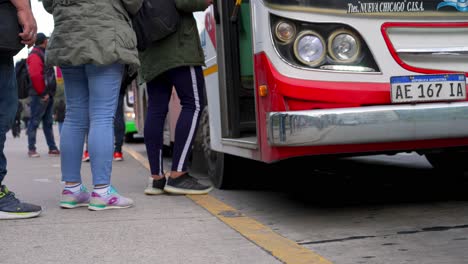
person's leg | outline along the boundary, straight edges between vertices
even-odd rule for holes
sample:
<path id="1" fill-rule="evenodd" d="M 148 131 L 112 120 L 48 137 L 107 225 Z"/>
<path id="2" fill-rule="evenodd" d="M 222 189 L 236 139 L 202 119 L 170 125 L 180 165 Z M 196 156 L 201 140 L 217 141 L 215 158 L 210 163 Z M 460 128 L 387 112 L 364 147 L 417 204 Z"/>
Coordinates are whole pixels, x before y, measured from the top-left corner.
<path id="1" fill-rule="evenodd" d="M 166 76 L 163 74 L 147 83 L 148 101 L 148 109 L 145 123 L 144 136 L 145 140 L 144 140 L 150 166 L 151 176 L 147 187 L 144 191 L 145 194 L 152 195 L 162 194 L 166 183 L 166 179 L 164 175 L 162 154 L 163 144 L 164 125 L 168 110 L 168 106 L 172 92 L 172 84 Z"/>
<path id="2" fill-rule="evenodd" d="M 65 208 L 74 208 L 88 205 L 90 198 L 90 194 L 82 184 L 81 173 L 81 156 L 84 142 L 84 138 L 88 130 L 89 124 L 89 117 L 88 109 L 89 101 L 88 82 L 83 65 L 79 66 L 62 67 L 62 72 L 65 86 L 66 108 L 67 106 L 66 117 L 62 129 L 60 139 L 60 146 L 62 150 L 61 157 L 61 163 L 62 179 L 65 183 L 60 202 L 60 207 Z"/>
<path id="3" fill-rule="evenodd" d="M 61 67 L 64 80 L 65 88 L 66 108 L 66 117 L 63 126 L 60 139 L 60 147 L 62 151 L 61 156 L 61 162 L 62 180 L 69 185 L 73 185 L 81 182 L 81 157 L 83 149 L 84 139 L 89 127 L 89 101 L 88 80 L 85 71 L 84 66 Z"/>
<path id="4" fill-rule="evenodd" d="M 49 148 L 49 151 L 54 151 L 58 150 L 58 149 L 55 142 L 53 130 L 53 108 L 54 100 L 51 96 L 47 102 L 43 117 L 42 116 L 43 128 L 43 132 L 46 139 L 47 144 Z M 55 154 L 59 154 L 58 152 Z M 51 154 L 51 152 L 48 153 Z"/>
<path id="5" fill-rule="evenodd" d="M 173 83 L 180 100 L 182 108 L 176 125 L 174 146 L 173 149 L 172 170 L 170 176 L 164 189 L 167 192 L 178 194 L 204 194 L 210 191 L 212 187 L 201 184 L 194 178 L 187 173 L 187 166 L 188 158 L 191 154 L 193 141 L 197 132 L 199 121 L 204 104 L 203 90 L 204 88 L 204 79 L 202 70 L 200 66 L 192 67 L 187 66 L 171 69 L 168 73 Z"/>
<path id="6" fill-rule="evenodd" d="M 117 107 L 114 120 L 114 131 L 115 139 L 114 148 L 114 152 L 121 153 L 125 134 L 125 125 L 123 107 L 124 94 L 123 93 L 119 93 L 119 95 Z"/>
<path id="7" fill-rule="evenodd" d="M 204 85 L 204 79 L 201 67 L 190 67 L 180 67 L 170 71 L 170 75 L 181 103 L 182 109 L 176 124 L 174 145 L 172 170 L 176 176 L 180 175 L 187 171 L 187 162 L 192 150 L 192 146 L 198 127 L 199 121 L 204 104 L 204 97 L 203 93 Z"/>
<path id="8" fill-rule="evenodd" d="M 28 125 L 28 149 L 30 153 L 36 151 L 36 138 L 37 130 L 39 126 L 46 109 L 46 105 L 39 96 L 31 96 L 31 105 L 30 103 L 31 111 L 31 118 Z M 35 155 L 30 155 L 30 156 L 34 157 L 38 157 Z"/>
<path id="9" fill-rule="evenodd" d="M 123 70 L 123 65 L 119 64 L 113 64 L 108 66 L 102 66 L 86 65 L 86 72 L 89 80 L 90 102 L 89 100 L 90 126 L 88 136 L 88 150 L 90 155 L 91 169 L 93 176 L 93 185 L 109 185 L 112 169 L 112 163 L 114 140 L 114 134 L 113 123 Z"/>
<path id="10" fill-rule="evenodd" d="M 14 120 L 17 108 L 18 101 L 17 96 L 17 89 L 14 70 L 13 61 L 11 57 L 0 57 L 0 109 L 2 109 L 0 112 L 0 187 L 4 178 L 7 173 L 7 162 L 6 158 L 4 154 L 4 146 L 6 139 L 6 135 L 8 131 L 12 125 Z"/>
<path id="11" fill-rule="evenodd" d="M 162 178 L 164 175 L 162 159 L 163 139 L 164 125 L 168 110 L 168 104 L 171 96 L 172 88 L 172 83 L 167 78 L 165 74 L 162 74 L 155 79 L 147 83 L 148 101 L 148 106 L 145 124 L 144 134 L 146 149 L 150 166 L 150 170 L 153 178 L 157 180 Z"/>
<path id="12" fill-rule="evenodd" d="M 14 120 L 17 108 L 18 101 L 17 94 L 17 89 L 14 66 L 13 65 L 13 57 L 0 57 L 0 110 L 1 108 L 0 115 L 0 219 L 14 219 L 29 218 L 37 216 L 41 213 L 42 208 L 39 206 L 21 202 L 15 197 L 14 193 L 9 191 L 2 183 L 7 173 L 7 161 L 4 152 L 4 146 L 6 139 L 6 135 Z"/>
<path id="13" fill-rule="evenodd" d="M 133 205 L 133 201 L 119 194 L 110 184 L 111 179 L 114 138 L 113 132 L 113 123 L 124 66 L 120 64 L 113 64 L 105 66 L 86 65 L 86 71 L 89 82 L 90 99 L 89 103 L 90 121 L 90 127 L 88 137 L 88 144 L 94 188 L 88 209 L 93 210 L 101 210 L 117 208 L 127 208 Z"/>

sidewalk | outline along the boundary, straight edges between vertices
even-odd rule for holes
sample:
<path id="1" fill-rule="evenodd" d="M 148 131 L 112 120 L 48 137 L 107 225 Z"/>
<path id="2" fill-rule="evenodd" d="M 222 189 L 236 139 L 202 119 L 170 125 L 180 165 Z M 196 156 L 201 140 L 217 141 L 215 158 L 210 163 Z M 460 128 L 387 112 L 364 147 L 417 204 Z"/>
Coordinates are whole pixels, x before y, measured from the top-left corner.
<path id="1" fill-rule="evenodd" d="M 143 194 L 149 172 L 128 154 L 124 162 L 114 162 L 112 180 L 113 184 L 121 193 L 134 199 L 135 207 L 128 209 L 95 212 L 89 211 L 85 208 L 71 209 L 59 209 L 58 203 L 62 186 L 60 182 L 60 158 L 47 156 L 48 151 L 42 131 L 38 131 L 38 142 L 37 149 L 42 157 L 34 159 L 27 157 L 27 139 L 23 130 L 20 138 L 13 138 L 8 132 L 5 150 L 8 161 L 8 174 L 4 183 L 22 200 L 43 205 L 43 212 L 41 216 L 33 219 L 0 221 L 0 263 L 178 263 L 281 263 L 272 256 L 246 239 L 188 198 L 184 196 L 163 195 L 159 196 L 147 196 Z M 91 179 L 89 163 L 83 163 L 82 172 L 84 184 L 91 189 Z M 60 139 L 56 135 L 57 145 Z"/>

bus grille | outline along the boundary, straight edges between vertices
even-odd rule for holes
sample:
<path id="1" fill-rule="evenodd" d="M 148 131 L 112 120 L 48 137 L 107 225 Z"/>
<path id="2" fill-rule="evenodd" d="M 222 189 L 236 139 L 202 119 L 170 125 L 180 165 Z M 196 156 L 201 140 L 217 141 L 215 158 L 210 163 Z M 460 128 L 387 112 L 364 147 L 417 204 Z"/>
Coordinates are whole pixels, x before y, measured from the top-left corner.
<path id="1" fill-rule="evenodd" d="M 394 58 L 403 68 L 416 72 L 426 73 L 464 72 L 468 72 L 468 23 L 464 22 L 460 23 L 385 23 L 382 27 L 382 32 L 388 47 Z"/>

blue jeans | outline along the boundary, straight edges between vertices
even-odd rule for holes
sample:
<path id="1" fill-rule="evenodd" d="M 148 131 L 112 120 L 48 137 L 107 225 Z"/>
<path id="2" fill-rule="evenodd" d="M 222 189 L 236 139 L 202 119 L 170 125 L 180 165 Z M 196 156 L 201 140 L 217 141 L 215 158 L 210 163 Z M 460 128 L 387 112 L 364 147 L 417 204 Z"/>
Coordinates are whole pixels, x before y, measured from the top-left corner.
<path id="1" fill-rule="evenodd" d="M 81 161 L 86 133 L 88 136 L 88 148 L 94 185 L 109 184 L 112 168 L 114 137 L 113 122 L 124 66 L 120 64 L 101 66 L 87 64 L 78 66 L 65 66 L 61 68 L 65 84 L 66 110 L 66 117 L 63 126 L 60 139 L 62 180 L 66 182 L 81 182 Z"/>
<path id="2" fill-rule="evenodd" d="M 54 137 L 53 130 L 53 103 L 54 105 L 53 97 L 50 97 L 47 101 L 43 101 L 40 96 L 31 96 L 31 101 L 30 105 L 31 109 L 31 118 L 28 124 L 27 135 L 28 133 L 28 150 L 36 150 L 36 138 L 37 130 L 41 122 L 43 126 L 43 130 L 49 150 L 56 150 L 57 148 Z"/>
<path id="3" fill-rule="evenodd" d="M 0 56 L 0 128 L 0 185 L 4 178 L 7 173 L 7 162 L 6 158 L 4 154 L 4 146 L 6 139 L 6 134 L 13 124 L 17 109 L 18 105 L 18 94 L 17 90 L 16 77 L 12 57 L 4 57 Z"/>
<path id="4" fill-rule="evenodd" d="M 123 107 L 124 94 L 120 93 L 119 96 L 118 100 L 117 107 L 114 119 L 114 134 L 115 138 L 114 145 L 114 152 L 122 152 L 122 148 L 125 134 L 125 125 Z M 86 135 L 85 140 L 85 150 L 88 151 L 88 140 Z"/>

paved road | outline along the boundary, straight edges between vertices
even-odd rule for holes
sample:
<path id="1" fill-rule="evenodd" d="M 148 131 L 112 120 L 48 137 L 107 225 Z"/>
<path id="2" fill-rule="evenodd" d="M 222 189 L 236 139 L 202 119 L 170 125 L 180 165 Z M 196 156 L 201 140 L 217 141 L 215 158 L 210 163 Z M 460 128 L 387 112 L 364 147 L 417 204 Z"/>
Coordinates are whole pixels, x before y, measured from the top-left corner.
<path id="1" fill-rule="evenodd" d="M 468 263 L 468 219 L 467 186 L 466 181 L 457 181 L 447 179 L 447 175 L 435 173 L 427 162 L 417 155 L 399 155 L 394 157 L 376 156 L 351 160 L 329 161 L 320 161 L 316 172 L 300 176 L 300 169 L 292 171 L 290 175 L 276 176 L 276 179 L 297 175 L 299 179 L 278 180 L 268 188 L 259 191 L 249 190 L 240 190 L 232 192 L 215 191 L 215 196 L 261 222 L 266 224 L 275 231 L 338 264 L 373 263 L 394 263 L 455 264 Z M 308 170 L 303 166 L 303 172 Z"/>
<path id="2" fill-rule="evenodd" d="M 466 178 L 457 179 L 448 172 L 442 173 L 434 171 L 425 158 L 413 153 L 390 156 L 383 155 L 341 159 L 308 159 L 280 164 L 272 170 L 262 168 L 248 171 L 240 175 L 241 187 L 235 190 L 214 190 L 211 195 L 271 228 L 279 234 L 321 255 L 336 264 L 377 263 L 459 264 L 468 262 L 468 210 L 467 193 L 468 182 Z M 126 145 L 144 155 L 144 147 L 140 144 Z M 202 178 L 207 176 L 202 172 L 197 175 Z"/>

